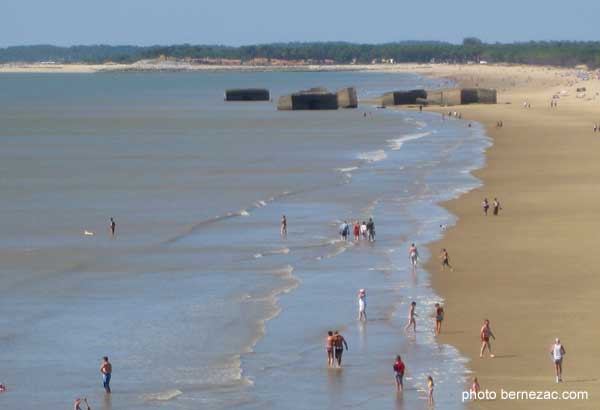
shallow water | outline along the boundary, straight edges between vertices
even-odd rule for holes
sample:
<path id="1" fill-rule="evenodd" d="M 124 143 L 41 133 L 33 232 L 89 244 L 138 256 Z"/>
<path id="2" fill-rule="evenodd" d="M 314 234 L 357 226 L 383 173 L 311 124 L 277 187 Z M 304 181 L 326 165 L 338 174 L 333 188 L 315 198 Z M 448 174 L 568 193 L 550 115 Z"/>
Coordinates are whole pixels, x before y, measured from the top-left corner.
<path id="1" fill-rule="evenodd" d="M 256 85 L 270 88 L 274 97 L 303 88 L 322 85 L 334 89 L 356 84 L 361 96 L 377 95 L 389 90 L 436 85 L 417 76 L 367 73 L 165 73 L 157 74 L 37 75 L 0 75 L 0 196 L 0 312 L 0 379 L 10 391 L 0 396 L 1 408 L 19 409 L 21 401 L 47 408 L 66 408 L 78 394 L 89 396 L 92 407 L 141 409 L 300 408 L 358 407 L 411 409 L 425 404 L 422 390 L 430 373 L 436 381 L 436 400 L 447 409 L 459 408 L 465 361 L 451 347 L 436 345 L 429 318 L 433 303 L 441 299 L 430 288 L 427 271 L 410 272 L 406 251 L 410 241 L 422 246 L 440 235 L 439 224 L 452 223 L 452 216 L 435 204 L 479 184 L 465 171 L 481 165 L 487 140 L 480 127 L 426 113 L 405 113 L 368 107 L 330 112 L 276 112 L 272 103 L 224 103 L 223 89 Z M 372 217 L 376 220 L 377 242 L 340 242 L 336 236 L 340 221 Z M 343 370 L 327 370 L 325 365 L 324 334 L 334 327 L 344 334 L 350 346 Z M 394 394 L 391 365 L 397 353 L 407 362 L 407 390 L 401 399 Z M 98 369 L 102 355 L 110 356 L 114 366 L 112 398 L 103 397 Z M 416 337 L 402 334 L 409 301 L 416 300 L 420 323 Z M 356 323 L 356 291 L 367 288 L 369 322 Z M 289 218 L 289 234 L 285 241 L 279 237 L 279 219 L 283 213 Z M 117 219 L 117 238 L 108 236 L 108 217 Z"/>

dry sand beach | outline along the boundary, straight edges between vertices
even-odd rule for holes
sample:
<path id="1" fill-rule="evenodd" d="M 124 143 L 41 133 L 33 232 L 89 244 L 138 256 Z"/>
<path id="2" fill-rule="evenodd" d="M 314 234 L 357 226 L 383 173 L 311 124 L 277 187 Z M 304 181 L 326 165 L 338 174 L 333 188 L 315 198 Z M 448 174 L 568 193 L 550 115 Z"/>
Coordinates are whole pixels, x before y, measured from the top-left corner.
<path id="1" fill-rule="evenodd" d="M 478 105 L 455 107 L 465 119 L 482 122 L 494 144 L 488 151 L 486 167 L 474 173 L 485 185 L 443 205 L 458 217 L 457 225 L 449 229 L 443 240 L 430 246 L 432 253 L 437 256 L 442 248 L 447 248 L 456 271 L 440 273 L 437 257 L 430 261 L 428 267 L 433 275 L 433 286 L 445 298 L 446 316 L 441 342 L 455 345 L 471 360 L 468 365 L 479 379 L 482 389 L 516 391 L 588 391 L 590 400 L 568 401 L 531 400 L 523 401 L 496 400 L 475 402 L 472 407 L 478 409 L 590 409 L 600 407 L 600 380 L 597 375 L 600 359 L 597 353 L 600 334 L 597 324 L 599 278 L 597 274 L 595 243 L 600 231 L 597 215 L 600 192 L 597 185 L 600 178 L 600 132 L 593 133 L 594 123 L 600 123 L 600 80 L 578 81 L 574 71 L 538 67 L 439 66 L 418 71 L 455 80 L 464 86 L 496 87 L 499 92 L 499 105 Z M 484 318 L 489 318 L 497 340 L 492 344 L 497 358 L 479 359 L 479 332 Z M 566 349 L 562 384 L 555 384 L 553 364 L 548 351 L 555 337 L 560 337 Z M 503 206 L 499 216 L 484 216 L 481 205 L 485 196 L 491 203 L 496 196 Z M 551 96 L 564 90 L 569 94 L 558 99 L 558 108 L 550 108 Z M 587 87 L 586 96 L 577 96 L 576 87 Z M 531 104 L 531 108 L 523 108 L 524 100 Z M 497 128 L 496 123 L 501 120 L 505 126 Z"/>

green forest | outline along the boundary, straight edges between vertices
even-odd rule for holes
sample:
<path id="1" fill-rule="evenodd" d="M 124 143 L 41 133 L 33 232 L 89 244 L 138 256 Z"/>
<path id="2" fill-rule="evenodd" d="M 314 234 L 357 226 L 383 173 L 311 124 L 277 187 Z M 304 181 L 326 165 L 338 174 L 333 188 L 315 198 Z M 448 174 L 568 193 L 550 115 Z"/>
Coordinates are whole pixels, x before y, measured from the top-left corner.
<path id="1" fill-rule="evenodd" d="M 391 59 L 398 63 L 405 62 L 423 63 L 436 62 L 463 63 L 471 61 L 476 62 L 484 60 L 490 63 L 515 63 L 541 65 L 572 66 L 584 64 L 592 68 L 600 68 L 600 42 L 549 41 L 539 42 L 504 43 L 485 43 L 476 38 L 466 38 L 460 45 L 443 42 L 406 41 L 381 44 L 358 44 L 339 42 L 293 43 L 278 43 L 235 47 L 212 45 L 191 45 L 187 44 L 167 46 L 116 46 L 100 45 L 61 47 L 48 45 L 20 46 L 0 48 L 0 63 L 19 62 L 38 62 L 51 61 L 65 63 L 129 63 L 144 59 L 152 59 L 162 56 L 180 59 L 218 58 L 237 59 L 247 61 L 256 58 L 323 61 L 332 60 L 339 64 L 356 63 L 369 63 L 374 60 Z"/>

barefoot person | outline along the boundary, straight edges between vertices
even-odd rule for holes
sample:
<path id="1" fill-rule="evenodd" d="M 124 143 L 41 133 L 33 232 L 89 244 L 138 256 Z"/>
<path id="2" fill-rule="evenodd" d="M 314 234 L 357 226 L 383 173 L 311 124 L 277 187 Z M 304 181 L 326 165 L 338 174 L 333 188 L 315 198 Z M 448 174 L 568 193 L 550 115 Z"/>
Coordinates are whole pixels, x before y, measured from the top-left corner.
<path id="1" fill-rule="evenodd" d="M 86 410 L 91 410 L 91 408 L 88 403 L 87 398 L 83 397 L 85 398 L 77 398 L 74 403 L 73 408 L 73 410 L 84 410 L 80 407 L 83 402 L 86 406 Z"/>
<path id="2" fill-rule="evenodd" d="M 478 400 L 478 396 L 480 391 L 480 386 L 477 377 L 474 377 L 471 387 L 470 392 L 471 390 L 472 397 L 474 397 L 474 400 Z"/>
<path id="3" fill-rule="evenodd" d="M 280 230 L 281 235 L 284 239 L 287 235 L 287 219 L 285 215 L 283 215 L 281 219 L 281 223 Z"/>
<path id="4" fill-rule="evenodd" d="M 434 312 L 436 325 L 435 326 L 435 334 L 438 335 L 441 333 L 442 322 L 444 318 L 444 310 L 442 306 L 438 303 L 436 303 L 435 306 L 435 310 Z"/>
<path id="5" fill-rule="evenodd" d="M 495 357 L 492 351 L 490 340 L 492 337 L 495 341 L 495 336 L 491 329 L 489 320 L 485 318 L 484 324 L 481 329 L 480 334 L 480 338 L 482 343 L 480 353 L 480 357 L 483 358 L 484 352 L 486 347 L 490 354 L 490 357 L 494 358 Z"/>
<path id="6" fill-rule="evenodd" d="M 558 338 L 556 338 L 555 343 L 551 346 L 550 351 L 551 356 L 552 356 L 555 367 L 556 375 L 556 383 L 562 382 L 562 364 L 563 358 L 566 353 L 566 351 Z"/>
<path id="7" fill-rule="evenodd" d="M 493 207 L 493 214 L 494 216 L 498 216 L 499 214 L 499 210 L 501 210 L 502 209 L 499 201 L 497 198 L 494 198 Z"/>
<path id="8" fill-rule="evenodd" d="M 359 221 L 356 221 L 353 228 L 354 238 L 355 241 L 359 241 L 360 237 L 360 225 Z"/>
<path id="9" fill-rule="evenodd" d="M 417 316 L 415 312 L 416 305 L 416 301 L 412 301 L 410 306 L 408 318 L 409 320 L 405 327 L 404 328 L 405 333 L 410 327 L 412 324 L 413 330 L 416 334 L 416 322 L 415 317 Z"/>
<path id="10" fill-rule="evenodd" d="M 365 321 L 367 320 L 366 309 L 366 293 L 365 289 L 360 289 L 358 295 L 358 299 L 359 313 L 358 320 L 361 321 Z"/>
<path id="11" fill-rule="evenodd" d="M 100 371 L 103 376 L 103 386 L 105 390 L 105 392 L 110 394 L 111 392 L 110 383 L 112 371 L 112 365 L 109 361 L 108 357 L 106 355 L 104 358 L 103 356 L 103 361 L 100 368 Z"/>
<path id="12" fill-rule="evenodd" d="M 396 355 L 396 360 L 393 366 L 393 370 L 394 370 L 397 392 L 399 392 L 403 391 L 403 378 L 405 371 L 405 365 L 402 361 L 400 355 Z"/>
<path id="13" fill-rule="evenodd" d="M 342 357 L 344 349 L 348 350 L 348 346 L 346 341 L 344 337 L 336 330 L 334 333 L 334 339 L 335 357 L 338 367 L 342 367 Z"/>
<path id="14" fill-rule="evenodd" d="M 417 248 L 413 242 L 409 248 L 409 258 L 413 269 L 416 269 L 419 256 Z"/>
<path id="15" fill-rule="evenodd" d="M 369 218 L 369 220 L 367 224 L 368 239 L 371 243 L 372 242 L 375 240 L 375 226 L 374 222 L 372 218 Z"/>
<path id="16" fill-rule="evenodd" d="M 333 353 L 335 339 L 332 331 L 328 331 L 328 335 L 326 339 L 326 349 L 328 361 L 328 366 L 331 367 L 334 365 L 334 351 Z"/>
<path id="17" fill-rule="evenodd" d="M 453 267 L 450 265 L 449 260 L 449 255 L 446 249 L 444 248 L 443 248 L 440 255 L 441 263 L 441 271 L 445 271 L 446 267 L 447 267 L 451 270 L 449 271 L 453 271 Z"/>
<path id="18" fill-rule="evenodd" d="M 114 238 L 116 231 L 116 223 L 113 217 L 110 218 L 110 223 L 109 227 L 111 232 L 111 234 Z"/>
<path id="19" fill-rule="evenodd" d="M 432 376 L 428 376 L 428 403 L 429 405 L 433 405 L 434 399 L 433 401 L 434 384 Z"/>
<path id="20" fill-rule="evenodd" d="M 484 198 L 483 204 L 482 204 L 484 215 L 486 216 L 488 215 L 488 211 L 490 206 L 487 198 Z"/>

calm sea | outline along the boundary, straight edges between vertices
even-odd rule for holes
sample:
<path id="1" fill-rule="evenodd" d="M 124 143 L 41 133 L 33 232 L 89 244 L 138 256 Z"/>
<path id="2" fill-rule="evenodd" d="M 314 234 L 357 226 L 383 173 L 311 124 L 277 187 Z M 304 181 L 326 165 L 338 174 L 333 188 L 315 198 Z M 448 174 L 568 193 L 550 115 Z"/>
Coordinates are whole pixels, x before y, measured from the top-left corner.
<path id="1" fill-rule="evenodd" d="M 298 72 L 294 73 L 188 73 L 61 75 L 1 75 L 0 89 L 0 380 L 9 390 L 0 396 L 0 409 L 69 408 L 76 396 L 87 396 L 94 409 L 224 409 L 425 408 L 426 375 L 435 377 L 437 402 L 443 409 L 459 409 L 465 374 L 464 361 L 452 347 L 435 343 L 430 316 L 435 302 L 443 300 L 430 288 L 429 274 L 420 268 L 414 275 L 408 267 L 407 246 L 414 241 L 426 258 L 425 244 L 441 235 L 440 225 L 454 222 L 452 216 L 435 204 L 479 185 L 468 171 L 482 165 L 487 140 L 481 127 L 427 113 L 378 110 L 370 106 L 327 112 L 276 112 L 274 103 L 224 103 L 223 91 L 235 87 L 267 87 L 274 96 L 318 85 L 336 89 L 354 84 L 362 97 L 372 97 L 389 90 L 439 86 L 437 81 L 404 74 Z M 342 332 L 350 345 L 343 370 L 327 370 L 323 338 L 330 329 Z M 337 236 L 340 221 L 366 220 L 371 216 L 376 224 L 377 241 L 341 242 Z M 407 366 L 407 389 L 402 398 L 396 398 L 392 367 L 395 354 L 402 354 Z M 112 397 L 105 397 L 98 368 L 103 355 L 109 356 L 114 365 Z M 418 331 L 415 337 L 402 332 L 411 300 L 417 301 Z M 361 287 L 367 289 L 368 323 L 358 324 L 356 293 Z M 281 215 L 288 216 L 288 238 L 278 235 Z M 112 239 L 108 232 L 109 217 L 115 217 L 118 235 Z"/>

